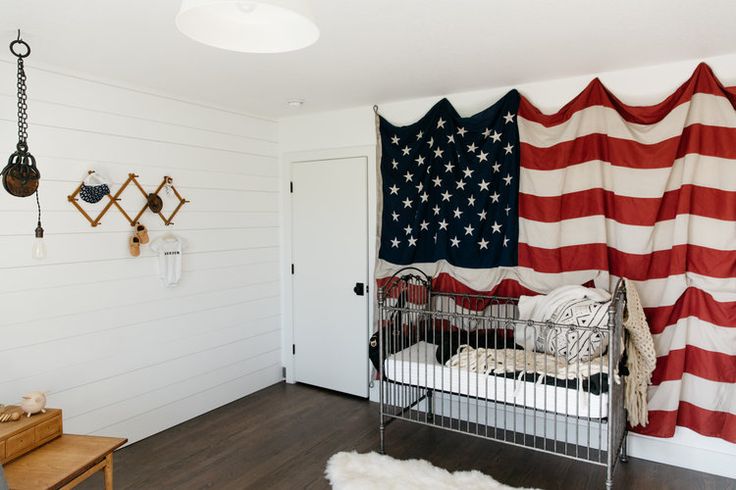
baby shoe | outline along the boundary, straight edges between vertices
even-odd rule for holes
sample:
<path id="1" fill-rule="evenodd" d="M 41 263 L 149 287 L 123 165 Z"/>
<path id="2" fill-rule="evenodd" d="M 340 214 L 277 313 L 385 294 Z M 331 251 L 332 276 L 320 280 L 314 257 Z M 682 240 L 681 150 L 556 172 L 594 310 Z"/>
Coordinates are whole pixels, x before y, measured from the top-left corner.
<path id="1" fill-rule="evenodd" d="M 141 245 L 145 245 L 149 242 L 149 238 L 148 231 L 146 227 L 140 223 L 137 223 L 136 228 L 135 235 L 139 238 L 140 242 Z"/>
<path id="2" fill-rule="evenodd" d="M 137 235 L 133 235 L 130 237 L 129 244 L 129 249 L 131 256 L 136 257 L 140 256 L 140 240 Z"/>

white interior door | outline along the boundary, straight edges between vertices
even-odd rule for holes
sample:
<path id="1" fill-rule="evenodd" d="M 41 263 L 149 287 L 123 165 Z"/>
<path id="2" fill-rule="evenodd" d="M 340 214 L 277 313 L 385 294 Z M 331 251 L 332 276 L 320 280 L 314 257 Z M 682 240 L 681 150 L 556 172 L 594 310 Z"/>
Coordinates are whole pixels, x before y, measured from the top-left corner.
<path id="1" fill-rule="evenodd" d="M 323 387 L 364 397 L 368 397 L 368 367 L 367 344 L 368 320 L 368 293 L 360 290 L 368 284 L 368 248 L 367 159 L 363 157 L 292 163 L 292 223 L 294 371 L 296 381 Z"/>

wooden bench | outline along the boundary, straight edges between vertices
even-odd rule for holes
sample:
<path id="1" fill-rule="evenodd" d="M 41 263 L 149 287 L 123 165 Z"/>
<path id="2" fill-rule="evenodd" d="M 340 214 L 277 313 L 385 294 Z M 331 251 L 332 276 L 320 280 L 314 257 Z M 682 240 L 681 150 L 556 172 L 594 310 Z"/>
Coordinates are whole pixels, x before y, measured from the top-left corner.
<path id="1" fill-rule="evenodd" d="M 37 448 L 13 461 L 5 466 L 5 476 L 10 490 L 22 490 L 71 489 L 100 470 L 104 471 L 105 490 L 113 490 L 113 451 L 126 443 L 128 439 L 120 438 L 65 434 Z"/>

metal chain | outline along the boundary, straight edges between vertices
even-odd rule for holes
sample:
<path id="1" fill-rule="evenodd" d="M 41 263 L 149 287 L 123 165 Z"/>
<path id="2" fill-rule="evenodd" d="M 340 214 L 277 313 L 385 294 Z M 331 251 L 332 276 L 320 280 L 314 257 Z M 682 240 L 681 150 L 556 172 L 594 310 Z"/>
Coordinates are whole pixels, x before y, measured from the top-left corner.
<path id="1" fill-rule="evenodd" d="M 27 149 L 27 131 L 28 127 L 27 118 L 27 112 L 26 75 L 24 69 L 24 59 L 18 56 L 17 91 L 17 96 L 18 100 L 17 104 L 18 114 L 18 128 L 19 148 Z"/>

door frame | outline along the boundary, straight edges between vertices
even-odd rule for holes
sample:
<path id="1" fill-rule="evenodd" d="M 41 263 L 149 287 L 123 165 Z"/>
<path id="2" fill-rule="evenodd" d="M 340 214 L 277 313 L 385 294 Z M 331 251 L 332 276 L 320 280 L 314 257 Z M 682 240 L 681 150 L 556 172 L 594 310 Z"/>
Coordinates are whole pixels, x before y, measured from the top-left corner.
<path id="1" fill-rule="evenodd" d="M 285 369 L 285 379 L 287 383 L 295 383 L 295 367 L 292 346 L 294 342 L 293 297 L 293 285 L 291 275 L 292 253 L 292 213 L 290 187 L 292 177 L 291 168 L 295 164 L 351 158 L 367 158 L 367 167 L 368 247 L 368 282 L 369 288 L 367 296 L 368 308 L 368 320 L 365 334 L 366 350 L 371 332 L 370 326 L 374 324 L 375 290 L 373 279 L 375 275 L 377 224 L 377 198 L 376 145 L 360 146 L 285 153 L 281 159 L 281 227 L 281 284 L 282 302 L 281 306 L 282 318 L 282 365 Z M 366 387 L 370 383 L 370 379 L 366 379 Z"/>

